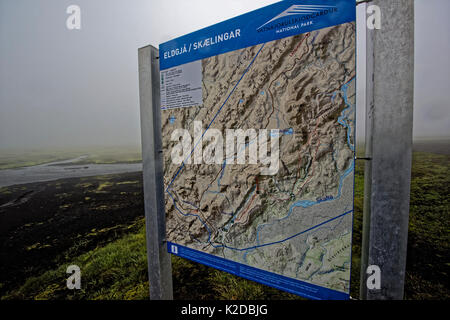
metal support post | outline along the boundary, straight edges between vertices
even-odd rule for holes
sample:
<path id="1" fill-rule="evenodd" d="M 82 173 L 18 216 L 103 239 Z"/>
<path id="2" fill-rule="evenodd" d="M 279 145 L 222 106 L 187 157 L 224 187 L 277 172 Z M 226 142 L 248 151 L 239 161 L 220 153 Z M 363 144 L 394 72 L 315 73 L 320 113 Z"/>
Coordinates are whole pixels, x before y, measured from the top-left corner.
<path id="1" fill-rule="evenodd" d="M 161 128 L 160 93 L 160 83 L 158 50 L 151 46 L 138 49 L 139 70 L 140 109 L 141 119 L 142 148 L 143 168 L 146 233 L 150 295 L 150 300 L 173 300 L 171 257 L 166 248 L 165 233 L 165 214 L 163 168 Z"/>
<path id="2" fill-rule="evenodd" d="M 361 299 L 377 300 L 394 299 L 403 299 L 406 261 L 409 214 L 412 150 L 414 77 L 414 0 L 374 0 L 369 4 L 378 6 L 381 10 L 381 29 L 367 30 L 367 37 L 366 134 L 365 157 L 372 160 L 366 162 L 362 253 L 361 266 Z M 368 267 L 374 265 L 381 269 L 381 289 L 368 289 L 366 284 L 368 276 L 366 272 Z"/>

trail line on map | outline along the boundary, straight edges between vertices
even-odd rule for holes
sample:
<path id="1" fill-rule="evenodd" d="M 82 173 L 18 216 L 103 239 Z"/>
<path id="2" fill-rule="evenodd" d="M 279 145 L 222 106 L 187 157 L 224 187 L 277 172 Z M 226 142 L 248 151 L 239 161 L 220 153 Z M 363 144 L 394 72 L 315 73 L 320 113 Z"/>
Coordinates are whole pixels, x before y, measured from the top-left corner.
<path id="1" fill-rule="evenodd" d="M 303 234 L 315 229 L 326 224 L 336 220 L 345 216 L 353 212 L 354 210 L 352 209 L 342 214 L 323 222 L 305 230 L 291 236 L 287 238 L 269 243 L 254 246 L 246 248 L 235 248 L 224 245 L 215 246 L 214 244 L 210 243 L 214 248 L 224 248 L 237 251 L 245 251 L 257 249 L 259 248 L 277 244 L 284 242 L 285 242 Z"/>
<path id="2" fill-rule="evenodd" d="M 244 77 L 250 69 L 256 59 L 266 44 L 262 44 L 260 48 L 250 63 L 244 71 L 242 75 L 239 80 L 233 88 L 228 96 L 211 121 L 210 123 L 203 133 L 201 137 L 197 142 L 188 157 L 184 160 L 182 164 L 179 168 L 172 180 L 166 189 L 166 191 L 169 195 L 173 202 L 175 209 L 183 216 L 192 216 L 197 218 L 203 225 L 206 229 L 208 233 L 208 242 L 210 243 L 211 236 L 211 232 L 207 224 L 202 219 L 199 214 L 201 213 L 197 211 L 198 214 L 184 213 L 179 209 L 177 205 L 177 201 L 169 191 L 171 186 L 181 171 L 185 166 L 185 161 L 191 157 L 195 149 L 202 140 L 204 136 L 211 126 L 221 111 Z"/>
<path id="3" fill-rule="evenodd" d="M 264 46 L 264 43 L 260 48 L 255 56 L 245 70 L 243 74 L 230 93 L 225 101 L 219 109 L 197 143 L 195 145 L 188 157 L 183 162 L 166 190 L 173 201 L 175 209 L 183 216 L 192 216 L 197 218 L 201 222 L 208 232 L 208 240 L 205 242 L 215 248 L 221 248 L 239 251 L 246 251 L 277 244 L 287 241 L 312 230 L 343 217 L 354 211 L 353 209 L 305 230 L 282 240 L 240 249 L 231 247 L 224 245 L 214 245 L 211 241 L 211 237 L 212 233 L 208 226 L 199 215 L 201 213 L 197 210 L 193 211 L 199 214 L 184 213 L 178 208 L 176 203 L 178 202 L 169 191 L 171 186 L 185 165 L 186 160 L 190 157 L 201 140 L 224 107 L 235 90 L 254 62 Z M 313 136 L 317 134 L 317 130 L 319 125 L 319 120 L 323 117 L 321 116 L 317 119 L 317 123 L 314 131 L 309 140 L 311 141 Z M 354 79 L 353 77 L 344 84 L 339 91 Z M 313 163 L 317 154 L 320 143 L 316 148 Z M 300 187 L 300 192 L 304 185 L 308 183 L 309 179 Z M 347 128 L 349 127 L 340 122 L 340 124 Z M 219 173 L 213 181 L 216 180 L 220 173 Z M 254 196 L 250 200 L 252 203 Z M 295 61 L 294 66 L 295 67 L 297 61 Z M 249 208 L 243 213 L 245 214 Z M 314 171 L 314 164 L 312 170 Z M 221 171 L 225 170 L 223 167 Z M 307 39 L 306 36 L 303 40 Z M 297 57 L 296 60 L 300 60 Z M 235 219 L 240 221 L 241 215 L 240 219 Z"/>
<path id="4" fill-rule="evenodd" d="M 255 56 L 245 70 L 241 77 L 236 84 L 226 99 L 213 118 L 208 126 L 203 133 L 199 140 L 195 145 L 191 152 L 188 156 L 183 162 L 176 174 L 168 186 L 166 190 L 167 192 L 182 169 L 184 168 L 186 160 L 190 158 L 195 149 L 202 140 L 204 136 L 223 108 L 228 101 L 231 96 L 232 95 L 243 78 L 249 70 L 252 65 L 265 45 L 265 42 L 260 48 Z"/>

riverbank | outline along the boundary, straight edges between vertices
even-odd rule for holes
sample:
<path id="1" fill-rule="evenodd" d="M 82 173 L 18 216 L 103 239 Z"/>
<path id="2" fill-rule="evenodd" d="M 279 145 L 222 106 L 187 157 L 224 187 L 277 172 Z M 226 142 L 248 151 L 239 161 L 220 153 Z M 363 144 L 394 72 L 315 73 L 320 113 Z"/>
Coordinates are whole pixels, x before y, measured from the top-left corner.
<path id="1" fill-rule="evenodd" d="M 81 161 L 85 161 L 86 157 L 78 157 L 74 159 L 57 162 L 52 162 L 48 164 L 44 164 L 21 168 L 0 170 L 0 188 L 17 185 L 32 183 L 54 181 L 60 179 L 94 176 L 112 174 L 117 174 L 142 171 L 142 163 L 126 163 L 104 164 L 93 164 L 89 163 L 83 164 L 77 164 Z"/>
<path id="2" fill-rule="evenodd" d="M 105 164 L 128 163 L 138 163 L 142 161 L 140 146 L 119 146 L 115 147 L 82 147 L 74 148 L 30 149 L 26 150 L 10 149 L 0 149 L 0 170 L 9 169 L 21 168 L 46 164 L 73 159 L 79 157 L 84 157 L 74 163 L 80 165 L 88 163 L 91 164 Z"/>

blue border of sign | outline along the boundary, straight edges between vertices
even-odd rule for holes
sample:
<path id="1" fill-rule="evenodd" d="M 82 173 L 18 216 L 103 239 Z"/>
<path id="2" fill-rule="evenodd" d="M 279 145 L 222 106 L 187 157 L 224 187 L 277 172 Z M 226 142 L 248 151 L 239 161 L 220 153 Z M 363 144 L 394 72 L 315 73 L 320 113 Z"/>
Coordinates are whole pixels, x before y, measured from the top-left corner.
<path id="1" fill-rule="evenodd" d="M 200 30 L 161 44 L 159 48 L 160 56 L 160 71 L 180 65 L 225 53 L 260 44 L 337 25 L 356 21 L 356 0 L 285 0 Z M 348 293 L 337 291 L 249 266 L 173 243 L 168 241 L 167 249 L 169 253 L 254 281 L 310 299 L 319 300 L 347 300 L 351 297 Z M 286 10 L 296 5 L 306 5 L 312 8 L 313 13 L 309 13 L 302 8 L 290 12 Z"/>
<path id="2" fill-rule="evenodd" d="M 272 287 L 314 300 L 348 300 L 350 296 L 346 293 L 330 289 L 295 279 L 276 274 L 271 272 L 249 266 L 213 255 L 212 255 L 170 242 L 167 242 L 167 248 L 168 252 L 177 256 L 191 260 L 235 275 L 250 280 Z"/>
<path id="3" fill-rule="evenodd" d="M 213 56 L 263 43 L 336 25 L 356 21 L 356 0 L 285 0 L 197 31 L 161 44 L 159 45 L 160 59 L 160 71 L 176 66 Z M 313 13 L 306 13 L 299 10 L 299 14 L 291 14 L 279 17 L 283 12 L 295 5 L 311 6 Z M 223 36 L 228 33 L 228 39 L 219 42 L 217 36 Z M 239 35 L 236 35 L 236 30 L 239 30 Z"/>

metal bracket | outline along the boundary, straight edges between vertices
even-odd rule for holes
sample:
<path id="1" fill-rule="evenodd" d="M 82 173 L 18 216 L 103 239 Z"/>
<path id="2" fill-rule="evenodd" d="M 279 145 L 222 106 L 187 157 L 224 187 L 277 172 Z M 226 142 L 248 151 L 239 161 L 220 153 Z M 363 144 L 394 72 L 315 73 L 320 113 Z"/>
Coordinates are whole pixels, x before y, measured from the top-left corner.
<path id="1" fill-rule="evenodd" d="M 360 0 L 362 1 L 358 1 L 357 0 L 356 5 L 360 5 L 360 4 L 373 2 L 373 0 Z"/>

